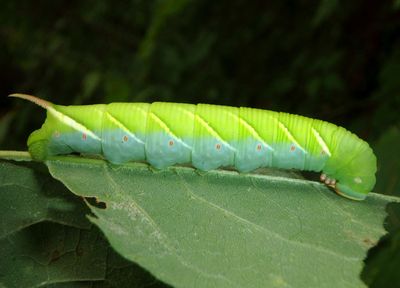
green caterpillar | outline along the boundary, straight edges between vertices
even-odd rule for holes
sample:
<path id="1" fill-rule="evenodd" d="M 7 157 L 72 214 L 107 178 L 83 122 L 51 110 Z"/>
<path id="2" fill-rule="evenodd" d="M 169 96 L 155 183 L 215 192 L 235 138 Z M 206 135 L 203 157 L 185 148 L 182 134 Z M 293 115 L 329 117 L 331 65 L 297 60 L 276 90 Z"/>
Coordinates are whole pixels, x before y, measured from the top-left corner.
<path id="1" fill-rule="evenodd" d="M 341 196 L 362 201 L 375 185 L 376 157 L 367 143 L 345 129 L 323 121 L 290 114 L 257 109 L 201 104 L 196 105 L 158 102 L 150 104 L 144 103 L 117 103 L 82 106 L 65 106 L 57 105 L 29 95 L 21 94 L 13 94 L 9 96 L 22 98 L 34 102 L 47 110 L 47 118 L 42 127 L 31 134 L 28 139 L 28 147 L 33 159 L 43 160 L 52 155 L 65 154 L 76 152 L 102 155 L 111 163 L 123 163 L 129 161 L 146 161 L 151 165 L 159 169 L 176 164 L 191 163 L 195 168 L 206 171 L 220 167 L 232 166 L 240 172 L 246 172 L 262 167 L 292 168 L 317 172 L 322 171 L 321 180 L 334 188 Z"/>

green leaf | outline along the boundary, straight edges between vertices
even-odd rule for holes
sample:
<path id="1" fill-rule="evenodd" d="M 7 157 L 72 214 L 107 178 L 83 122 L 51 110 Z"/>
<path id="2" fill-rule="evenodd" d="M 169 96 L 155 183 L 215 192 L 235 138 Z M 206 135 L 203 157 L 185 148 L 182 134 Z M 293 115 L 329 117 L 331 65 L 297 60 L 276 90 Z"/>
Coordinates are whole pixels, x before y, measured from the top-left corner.
<path id="1" fill-rule="evenodd" d="M 122 258 L 113 251 L 95 225 L 89 230 L 83 230 L 47 222 L 42 222 L 26 228 L 0 240 L 0 287 L 22 287 L 26 288 L 31 287 L 65 288 L 70 287 L 94 287 L 98 288 L 113 287 L 119 288 L 146 287 L 167 287 L 142 268 Z"/>
<path id="2" fill-rule="evenodd" d="M 362 274 L 363 278 L 369 287 L 390 287 L 395 283 L 400 283 L 400 277 L 398 270 L 400 263 L 400 205 L 392 203 L 387 206 L 388 217 L 385 222 L 386 228 L 390 233 L 380 240 L 379 245 L 375 247 L 370 251 L 366 260 L 366 266 Z M 384 132 L 379 140 L 374 147 L 378 161 L 377 183 L 376 190 L 383 194 L 394 195 L 400 195 L 400 164 L 398 160 L 400 158 L 400 154 L 397 148 L 400 141 L 400 130 L 396 127 L 392 127 Z"/>
<path id="3" fill-rule="evenodd" d="M 400 230 L 391 232 L 390 237 L 386 237 L 382 240 L 380 242 L 378 247 L 374 247 L 369 254 L 366 260 L 366 267 L 362 274 L 363 278 L 369 287 L 394 287 L 393 283 L 400 283 L 399 267 L 400 265 Z M 397 222 L 400 215 L 399 208 L 397 204 Z"/>
<path id="4" fill-rule="evenodd" d="M 124 257 L 146 268 L 158 278 L 177 287 L 263 287 L 284 286 L 307 287 L 355 287 L 364 285 L 359 277 L 367 250 L 374 245 L 385 232 L 382 224 L 385 217 L 385 206 L 389 201 L 398 199 L 372 193 L 364 202 L 354 202 L 338 196 L 321 184 L 305 180 L 263 175 L 245 175 L 227 171 L 214 171 L 201 175 L 191 168 L 173 167 L 156 173 L 145 165 L 136 163 L 120 166 L 113 166 L 101 160 L 91 160 L 72 157 L 56 157 L 46 162 L 52 175 L 61 181 L 77 195 L 94 197 L 105 204 L 105 209 L 90 207 L 97 218 L 91 218 L 105 234 L 113 247 Z"/>
<path id="5" fill-rule="evenodd" d="M 29 227 L 12 235 L 0 240 L 0 282 L 9 287 L 36 287 L 54 283 L 81 280 L 100 280 L 104 279 L 106 264 L 107 249 L 108 245 L 106 241 L 102 238 L 97 229 L 87 231 L 48 222 L 43 222 Z"/>
<path id="6" fill-rule="evenodd" d="M 89 228 L 91 224 L 87 220 L 85 216 L 89 211 L 84 203 L 77 197 L 73 195 L 58 181 L 52 178 L 47 171 L 43 171 L 43 165 L 36 163 L 25 164 L 25 166 L 12 164 L 7 162 L 0 162 L 0 239 L 33 224 L 46 220 L 80 228 Z"/>
<path id="7" fill-rule="evenodd" d="M 97 282 L 95 286 L 97 288 L 113 287 L 118 288 L 124 288 L 147 287 L 155 288 L 160 287 L 170 287 L 156 279 L 148 272 L 139 266 L 123 258 L 118 254 L 114 250 L 110 249 L 109 254 L 107 258 L 107 266 L 106 279 L 101 282 Z"/>

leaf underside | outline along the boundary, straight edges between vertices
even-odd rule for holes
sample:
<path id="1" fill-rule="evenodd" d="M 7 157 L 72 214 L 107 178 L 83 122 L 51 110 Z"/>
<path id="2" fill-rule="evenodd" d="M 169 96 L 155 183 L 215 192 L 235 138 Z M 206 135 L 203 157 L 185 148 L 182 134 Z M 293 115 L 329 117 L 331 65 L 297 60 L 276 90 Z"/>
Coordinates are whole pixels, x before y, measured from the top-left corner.
<path id="1" fill-rule="evenodd" d="M 86 216 L 90 211 L 80 197 L 76 197 L 67 190 L 64 185 L 50 176 L 45 166 L 39 163 L 25 162 L 16 164 L 9 162 L 0 162 L 0 287 L 98 287 L 130 287 L 167 287 L 140 267 L 116 254 L 104 238 L 101 232 L 88 221 Z M 23 153 L 19 153 L 17 158 L 29 160 Z"/>

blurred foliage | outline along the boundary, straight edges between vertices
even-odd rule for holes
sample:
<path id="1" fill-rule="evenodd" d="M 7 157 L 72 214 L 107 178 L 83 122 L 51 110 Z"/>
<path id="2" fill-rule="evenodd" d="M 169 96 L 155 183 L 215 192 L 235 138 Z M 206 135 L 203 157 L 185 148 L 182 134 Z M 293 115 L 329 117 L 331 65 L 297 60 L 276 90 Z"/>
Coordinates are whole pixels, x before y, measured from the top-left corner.
<path id="1" fill-rule="evenodd" d="M 40 126 L 45 114 L 29 104 L 7 99 L 6 95 L 13 92 L 31 93 L 61 104 L 82 104 L 119 101 L 171 101 L 197 103 L 202 102 L 256 107 L 305 115 L 333 122 L 347 127 L 368 140 L 377 139 L 384 128 L 399 122 L 400 94 L 400 9 L 399 1 L 349 1 L 342 3 L 336 0 L 294 1 L 238 1 L 138 0 L 113 2 L 104 0 L 96 1 L 19 1 L 3 0 L 0 15 L 0 63 L 2 118 L 17 109 L 19 116 L 12 119 L 13 135 L 2 141 L 1 148 L 22 148 L 29 131 Z"/>
<path id="2" fill-rule="evenodd" d="M 391 127 L 384 132 L 377 143 L 373 147 L 378 159 L 377 182 L 375 187 L 375 191 L 379 193 L 390 195 L 400 196 L 400 160 L 400 153 L 398 145 L 400 144 L 400 127 Z M 399 227 L 400 229 L 400 222 Z"/>
<path id="3" fill-rule="evenodd" d="M 44 112 L 34 105 L 5 97 L 12 92 L 30 93 L 60 104 L 85 104 L 121 101 L 171 101 L 193 103 L 200 102 L 255 107 L 300 114 L 329 121 L 344 126 L 375 145 L 379 151 L 394 151 L 399 142 L 390 137 L 400 125 L 400 0 L 375 1 L 371 0 L 340 1 L 336 0 L 292 1 L 241 1 L 237 0 L 205 1 L 172 0 L 88 1 L 64 0 L 56 1 L 2 0 L 0 13 L 0 149 L 26 149 L 26 139 L 29 133 L 40 126 L 45 116 Z M 382 283 L 379 277 L 391 277 L 372 269 L 386 264 L 384 255 L 398 255 L 399 238 L 395 231 L 368 258 L 367 263 L 371 268 L 363 277 L 370 285 Z M 377 192 L 399 195 L 398 189 L 386 190 L 391 185 L 380 178 L 384 175 L 399 182 L 398 157 L 389 153 L 380 158 Z"/>

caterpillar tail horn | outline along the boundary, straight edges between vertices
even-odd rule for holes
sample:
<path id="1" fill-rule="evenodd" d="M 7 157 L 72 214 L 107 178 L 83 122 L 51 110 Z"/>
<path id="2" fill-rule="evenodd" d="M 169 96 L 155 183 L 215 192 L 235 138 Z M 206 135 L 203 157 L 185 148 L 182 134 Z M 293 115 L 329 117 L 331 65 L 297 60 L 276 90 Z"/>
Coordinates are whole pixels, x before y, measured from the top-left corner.
<path id="1" fill-rule="evenodd" d="M 22 99 L 27 100 L 34 103 L 43 108 L 47 110 L 48 108 L 52 106 L 52 103 L 34 96 L 26 94 L 18 93 L 14 93 L 9 95 L 7 96 L 9 97 L 13 97 Z"/>

